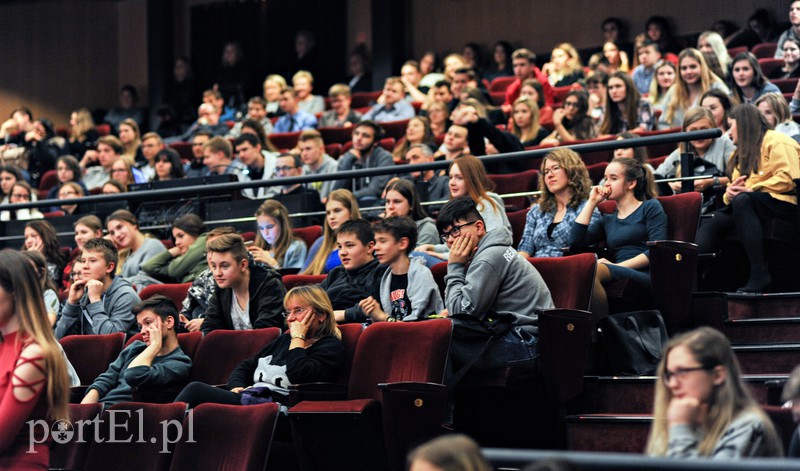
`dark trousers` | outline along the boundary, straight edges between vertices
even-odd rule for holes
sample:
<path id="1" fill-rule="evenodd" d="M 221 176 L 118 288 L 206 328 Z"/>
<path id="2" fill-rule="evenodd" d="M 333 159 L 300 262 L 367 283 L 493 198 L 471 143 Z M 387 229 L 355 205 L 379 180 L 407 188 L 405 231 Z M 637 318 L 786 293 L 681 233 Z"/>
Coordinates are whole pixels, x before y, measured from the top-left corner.
<path id="1" fill-rule="evenodd" d="M 721 239 L 735 232 L 740 239 L 750 262 L 751 274 L 756 270 L 766 270 L 764 258 L 763 231 L 764 224 L 773 219 L 782 219 L 792 223 L 797 222 L 797 205 L 776 199 L 764 192 L 748 192 L 737 195 L 728 206 L 713 213 L 713 217 L 702 220 L 697 236 L 697 242 L 700 253 L 709 253 L 715 251 Z"/>
<path id="2" fill-rule="evenodd" d="M 228 390 L 216 387 L 200 382 L 192 382 L 183 389 L 174 402 L 186 402 L 191 409 L 198 405 L 204 403 L 212 403 L 234 405 L 241 405 L 241 394 L 232 392 Z"/>

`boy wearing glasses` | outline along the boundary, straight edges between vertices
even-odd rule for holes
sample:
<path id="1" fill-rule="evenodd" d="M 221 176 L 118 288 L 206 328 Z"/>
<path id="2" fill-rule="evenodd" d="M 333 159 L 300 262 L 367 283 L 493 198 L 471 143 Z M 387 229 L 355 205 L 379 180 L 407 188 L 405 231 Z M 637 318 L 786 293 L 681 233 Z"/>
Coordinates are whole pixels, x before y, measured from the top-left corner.
<path id="1" fill-rule="evenodd" d="M 284 327 L 283 298 L 286 291 L 279 274 L 273 269 L 251 264 L 243 239 L 239 234 L 225 234 L 208 241 L 206 245 L 208 264 L 216 284 L 211 296 L 201 330 L 205 334 L 217 329 L 236 330 L 247 330 L 271 327 Z"/>
<path id="2" fill-rule="evenodd" d="M 445 305 L 454 323 L 453 343 L 451 349 L 453 373 L 447 381 L 451 385 L 471 368 L 485 370 L 505 367 L 508 361 L 531 360 L 535 357 L 535 339 L 538 316 L 537 311 L 554 307 L 548 287 L 534 267 L 511 247 L 512 241 L 510 230 L 502 226 L 487 232 L 484 221 L 471 198 L 463 196 L 448 202 L 438 214 L 437 227 L 450 250 L 446 277 Z"/>
<path id="3" fill-rule="evenodd" d="M 373 228 L 375 236 L 375 256 L 380 264 L 389 265 L 380 282 L 379 298 L 369 297 L 361 301 L 359 305 L 366 315 L 374 322 L 418 321 L 440 313 L 444 307 L 437 285 L 430 271 L 419 258 L 410 259 L 409 255 L 416 245 L 417 237 L 416 223 L 408 217 L 392 216 L 376 223 Z"/>

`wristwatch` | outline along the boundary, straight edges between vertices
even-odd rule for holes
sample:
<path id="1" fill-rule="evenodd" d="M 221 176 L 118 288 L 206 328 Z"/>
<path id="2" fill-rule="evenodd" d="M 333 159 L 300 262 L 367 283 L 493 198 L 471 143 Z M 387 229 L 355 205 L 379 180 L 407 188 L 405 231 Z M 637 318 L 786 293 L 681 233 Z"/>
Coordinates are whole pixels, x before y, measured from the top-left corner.
<path id="1" fill-rule="evenodd" d="M 713 187 L 715 188 L 719 188 L 722 186 L 720 180 L 718 176 L 714 176 L 713 179 Z"/>

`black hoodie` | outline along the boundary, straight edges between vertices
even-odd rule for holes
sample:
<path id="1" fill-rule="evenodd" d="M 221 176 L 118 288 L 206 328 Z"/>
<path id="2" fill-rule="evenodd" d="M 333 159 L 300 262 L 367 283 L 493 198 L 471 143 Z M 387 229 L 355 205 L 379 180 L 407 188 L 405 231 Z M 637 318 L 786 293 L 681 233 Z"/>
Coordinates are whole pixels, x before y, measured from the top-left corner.
<path id="1" fill-rule="evenodd" d="M 338 266 L 329 272 L 325 280 L 321 283 L 321 287 L 325 290 L 331 300 L 334 310 L 345 309 L 345 323 L 366 322 L 367 318 L 357 303 L 370 296 L 379 299 L 380 281 L 387 266 L 378 264 L 378 260 L 373 260 L 364 265 L 349 271 L 342 266 Z"/>

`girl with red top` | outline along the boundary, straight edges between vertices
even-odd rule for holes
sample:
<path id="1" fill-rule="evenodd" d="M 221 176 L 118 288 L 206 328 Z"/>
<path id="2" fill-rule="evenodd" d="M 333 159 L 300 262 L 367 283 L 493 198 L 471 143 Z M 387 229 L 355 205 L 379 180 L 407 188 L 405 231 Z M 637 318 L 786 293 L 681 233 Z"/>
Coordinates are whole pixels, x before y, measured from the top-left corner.
<path id="1" fill-rule="evenodd" d="M 47 443 L 37 437 L 42 443 L 31 444 L 31 427 L 26 426 L 26 421 L 43 419 L 52 421 L 68 419 L 69 385 L 65 361 L 48 321 L 41 290 L 33 267 L 21 253 L 4 249 L 0 254 L 0 425 L 0 469 L 49 469 L 49 449 Z"/>

